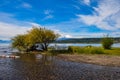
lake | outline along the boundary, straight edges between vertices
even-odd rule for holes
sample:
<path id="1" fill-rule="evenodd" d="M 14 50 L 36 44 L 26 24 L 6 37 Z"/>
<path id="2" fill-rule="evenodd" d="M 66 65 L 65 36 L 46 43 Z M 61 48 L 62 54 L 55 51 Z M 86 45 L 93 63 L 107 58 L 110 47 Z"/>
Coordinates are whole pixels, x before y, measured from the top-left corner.
<path id="1" fill-rule="evenodd" d="M 96 47 L 102 46 L 102 45 L 98 43 L 92 44 L 94 43 L 68 43 L 62 44 L 56 43 L 58 44 L 50 44 L 50 46 L 67 46 L 65 47 L 72 46 L 90 46 L 88 45 L 94 46 L 98 46 Z M 120 43 L 115 43 L 111 46 L 114 47 L 120 47 Z"/>
<path id="2" fill-rule="evenodd" d="M 49 55 L 31 54 L 21 54 L 23 55 L 18 55 L 21 57 L 16 59 L 14 58 L 0 58 L 0 80 L 119 80 L 120 78 L 120 67 L 115 67 L 101 66 L 92 64 L 80 63 L 68 61 L 65 61 L 61 59 L 56 56 L 50 55 Z M 4 50 L 8 50 L 9 51 L 11 48 L 9 44 L 4 44 L 0 45 L 0 55 L 5 54 L 12 54 L 8 52 L 8 53 L 4 52 Z M 71 45 L 80 46 L 87 46 L 87 44 L 58 44 L 56 45 L 65 46 Z M 51 44 L 54 45 L 56 44 Z M 90 45 L 89 43 L 88 45 Z M 98 47 L 98 44 L 97 45 Z"/>

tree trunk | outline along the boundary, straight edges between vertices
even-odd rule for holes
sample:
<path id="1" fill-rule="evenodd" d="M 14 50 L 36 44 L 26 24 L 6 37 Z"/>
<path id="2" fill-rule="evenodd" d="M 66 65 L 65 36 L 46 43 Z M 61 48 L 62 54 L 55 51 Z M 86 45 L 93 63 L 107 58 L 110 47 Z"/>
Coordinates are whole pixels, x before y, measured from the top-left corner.
<path id="1" fill-rule="evenodd" d="M 46 43 L 44 43 L 45 51 L 48 51 L 48 47 Z"/>
<path id="2" fill-rule="evenodd" d="M 41 45 L 41 49 L 44 51 L 48 51 L 48 47 L 47 43 L 42 43 Z"/>

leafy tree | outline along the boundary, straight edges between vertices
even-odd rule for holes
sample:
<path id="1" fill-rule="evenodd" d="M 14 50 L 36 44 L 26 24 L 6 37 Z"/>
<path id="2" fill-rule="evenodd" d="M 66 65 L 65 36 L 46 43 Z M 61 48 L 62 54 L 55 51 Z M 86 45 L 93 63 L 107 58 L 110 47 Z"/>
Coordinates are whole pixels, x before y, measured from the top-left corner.
<path id="1" fill-rule="evenodd" d="M 104 49 L 111 49 L 111 47 L 113 43 L 113 39 L 111 38 L 107 35 L 108 36 L 105 36 L 102 40 L 102 45 Z"/>
<path id="2" fill-rule="evenodd" d="M 14 48 L 16 48 L 20 51 L 25 51 L 27 47 L 25 40 L 26 36 L 27 35 L 18 35 L 13 38 L 12 39 L 12 47 Z"/>
<path id="3" fill-rule="evenodd" d="M 35 44 L 39 44 L 41 48 L 41 50 L 46 51 L 48 50 L 48 45 L 52 42 L 56 40 L 59 36 L 59 35 L 55 33 L 51 30 L 50 30 L 43 28 L 37 27 L 33 27 L 30 31 L 26 32 L 28 33 L 23 35 L 19 35 L 15 36 L 12 40 L 12 43 L 13 47 L 19 49 L 21 52 L 21 50 L 24 51 L 22 50 L 26 51 L 30 51 L 35 50 L 38 46 Z"/>
<path id="4" fill-rule="evenodd" d="M 27 38 L 29 42 L 27 42 L 31 45 L 39 44 L 40 45 L 42 50 L 47 51 L 48 49 L 48 45 L 52 42 L 56 40 L 59 36 L 59 35 L 55 33 L 51 30 L 46 29 L 44 28 L 34 27 L 29 31 L 28 32 L 28 37 Z"/>

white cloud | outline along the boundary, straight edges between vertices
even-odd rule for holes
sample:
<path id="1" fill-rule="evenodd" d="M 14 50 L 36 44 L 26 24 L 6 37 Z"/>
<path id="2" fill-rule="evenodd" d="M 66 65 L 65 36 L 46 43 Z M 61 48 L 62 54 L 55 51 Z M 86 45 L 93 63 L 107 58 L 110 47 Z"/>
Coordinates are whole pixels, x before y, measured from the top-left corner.
<path id="1" fill-rule="evenodd" d="M 43 20 L 51 19 L 55 16 L 52 15 L 53 11 L 51 10 L 45 10 L 44 12 L 45 16 Z"/>
<path id="2" fill-rule="evenodd" d="M 99 7 L 94 7 L 94 11 L 95 10 L 93 15 L 78 15 L 79 17 L 79 21 L 82 21 L 88 25 L 94 25 L 101 29 L 106 30 L 115 30 L 120 29 L 120 4 L 119 6 L 120 1 L 118 0 L 101 0 L 101 1 L 98 6 Z"/>
<path id="3" fill-rule="evenodd" d="M 44 14 L 48 15 L 54 12 L 51 10 L 44 10 Z"/>
<path id="4" fill-rule="evenodd" d="M 55 16 L 52 15 L 47 15 L 43 20 L 51 19 Z"/>
<path id="5" fill-rule="evenodd" d="M 72 38 L 72 36 L 70 35 L 64 35 L 66 39 L 67 38 Z"/>
<path id="6" fill-rule="evenodd" d="M 32 8 L 32 7 L 29 3 L 23 2 L 21 5 L 22 7 L 27 8 Z"/>
<path id="7" fill-rule="evenodd" d="M 0 38 L 1 39 L 8 39 L 8 40 L 13 37 L 17 35 L 18 34 L 23 34 L 28 30 L 32 28 L 29 27 L 21 26 L 13 24 L 2 22 L 0 22 L 0 36 L 3 36 L 1 37 Z"/>
<path id="8" fill-rule="evenodd" d="M 63 32 L 59 31 L 57 32 L 60 36 L 60 38 L 73 38 L 73 36 L 68 33 Z"/>
<path id="9" fill-rule="evenodd" d="M 80 7 L 76 5 L 74 5 L 72 6 L 78 10 L 80 10 Z"/>
<path id="10" fill-rule="evenodd" d="M 0 22 L 0 39 L 5 40 L 11 40 L 9 39 L 18 34 L 23 34 L 24 33 L 32 27 L 30 23 L 31 22 L 20 21 L 14 18 L 15 16 L 15 15 L 7 13 L 1 12 L 0 13 L 0 17 L 1 15 Z"/>
<path id="11" fill-rule="evenodd" d="M 15 21 L 15 19 L 11 18 L 15 16 L 12 14 L 7 13 L 3 12 L 0 12 L 0 21 L 7 22 Z"/>
<path id="12" fill-rule="evenodd" d="M 29 25 L 30 26 L 29 22 L 25 21 L 21 21 L 16 19 L 15 17 L 16 15 L 8 13 L 2 12 L 0 12 L 0 22 L 11 23 L 17 25 Z"/>
<path id="13" fill-rule="evenodd" d="M 110 35 L 108 36 L 115 37 L 120 37 L 120 32 L 112 31 L 114 32 L 107 32 L 109 33 L 105 32 L 100 32 L 96 33 L 86 32 L 72 33 L 73 32 L 69 33 L 63 33 L 61 37 L 72 38 L 99 38 L 103 37 L 108 34 Z"/>
<path id="14" fill-rule="evenodd" d="M 39 26 L 37 27 L 42 26 L 40 24 L 32 22 L 28 23 L 31 24 L 33 26 Z"/>
<path id="15" fill-rule="evenodd" d="M 90 0 L 83 0 L 86 5 L 89 5 L 90 4 Z"/>

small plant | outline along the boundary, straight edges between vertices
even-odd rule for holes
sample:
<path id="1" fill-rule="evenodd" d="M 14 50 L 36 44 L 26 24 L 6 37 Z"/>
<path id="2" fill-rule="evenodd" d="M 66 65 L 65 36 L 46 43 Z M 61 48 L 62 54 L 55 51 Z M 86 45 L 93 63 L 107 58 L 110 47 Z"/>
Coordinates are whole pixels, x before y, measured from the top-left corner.
<path id="1" fill-rule="evenodd" d="M 111 47 L 113 43 L 113 39 L 111 38 L 107 35 L 107 36 L 102 39 L 102 45 L 104 49 L 111 49 Z"/>

